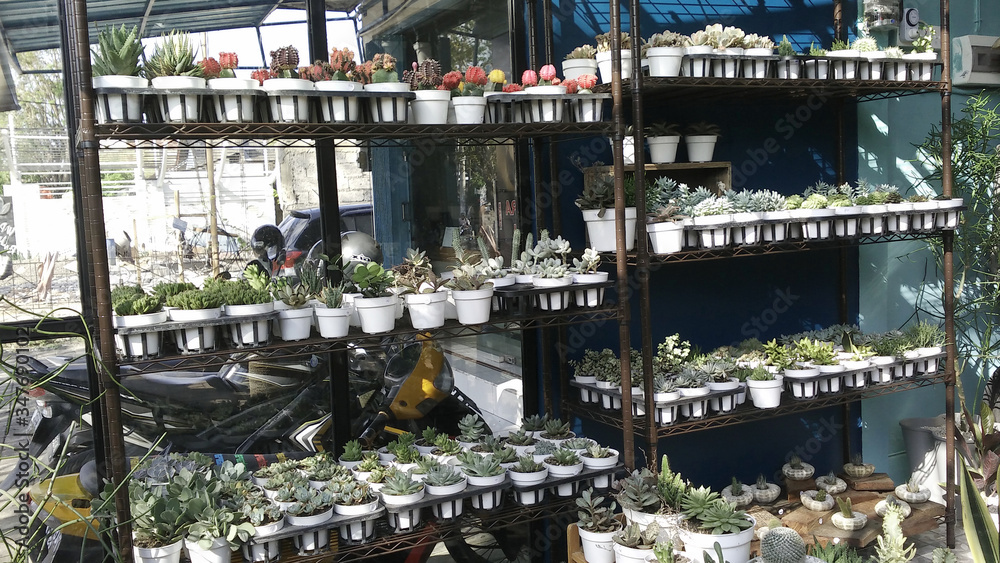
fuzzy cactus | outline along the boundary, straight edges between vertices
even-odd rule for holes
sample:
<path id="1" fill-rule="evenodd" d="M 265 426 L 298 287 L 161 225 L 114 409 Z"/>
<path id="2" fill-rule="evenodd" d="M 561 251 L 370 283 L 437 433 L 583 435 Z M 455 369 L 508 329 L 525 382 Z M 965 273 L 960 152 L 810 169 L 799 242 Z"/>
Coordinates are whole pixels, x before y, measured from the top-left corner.
<path id="1" fill-rule="evenodd" d="M 796 530 L 785 527 L 777 527 L 769 530 L 760 541 L 761 558 L 763 563 L 797 563 L 803 561 L 806 555 L 806 544 Z"/>

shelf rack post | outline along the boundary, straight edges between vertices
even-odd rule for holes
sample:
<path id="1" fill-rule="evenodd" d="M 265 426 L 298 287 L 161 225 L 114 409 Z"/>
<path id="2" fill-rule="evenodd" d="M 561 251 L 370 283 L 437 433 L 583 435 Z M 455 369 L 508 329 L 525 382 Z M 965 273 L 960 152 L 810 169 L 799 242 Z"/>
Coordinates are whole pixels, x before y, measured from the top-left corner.
<path id="1" fill-rule="evenodd" d="M 956 338 L 954 322 L 954 281 L 953 258 L 954 231 L 945 231 L 942 235 L 943 250 L 944 304 L 947 360 L 945 370 L 945 414 L 946 480 L 945 503 L 946 543 L 951 548 L 955 547 L 956 538 L 955 471 L 955 394 L 957 357 Z M 941 0 L 940 14 L 942 73 L 941 107 L 942 193 L 947 197 L 953 196 L 951 117 L 952 112 L 951 103 L 952 84 L 950 62 L 950 0 Z"/>
<path id="2" fill-rule="evenodd" d="M 96 120 L 90 56 L 78 56 L 78 65 L 75 70 L 75 83 L 79 85 L 80 98 L 79 131 L 75 140 L 78 158 L 82 158 L 81 179 L 85 217 L 84 226 L 87 236 L 96 302 L 100 362 L 96 362 L 102 395 L 91 399 L 94 405 L 102 396 L 105 407 L 105 437 L 107 441 L 109 477 L 116 490 L 115 503 L 118 526 L 116 530 L 120 555 L 126 563 L 132 560 L 132 544 L 130 507 L 126 483 L 128 472 L 121 416 L 121 409 L 110 296 L 107 249 L 105 243 L 105 225 L 101 185 L 100 163 L 95 131 Z M 86 0 L 73 0 L 71 16 L 67 25 L 78 54 L 89 53 L 90 47 Z"/>

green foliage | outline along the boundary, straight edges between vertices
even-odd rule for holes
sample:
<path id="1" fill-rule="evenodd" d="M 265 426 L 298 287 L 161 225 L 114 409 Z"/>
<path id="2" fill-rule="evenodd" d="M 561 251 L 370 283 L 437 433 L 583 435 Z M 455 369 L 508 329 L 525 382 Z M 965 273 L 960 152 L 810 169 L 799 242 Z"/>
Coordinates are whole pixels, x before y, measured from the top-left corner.
<path id="1" fill-rule="evenodd" d="M 348 481 L 334 481 L 329 484 L 328 489 L 334 496 L 334 502 L 339 505 L 346 506 L 354 506 L 366 504 L 373 501 L 377 498 L 366 483 L 361 482 L 354 480 Z"/>
<path id="2" fill-rule="evenodd" d="M 122 286 L 117 286 L 112 289 L 110 295 L 112 306 L 123 300 L 130 300 L 139 295 L 145 295 L 144 291 L 140 285 L 120 285 Z"/>
<path id="3" fill-rule="evenodd" d="M 197 288 L 193 283 L 187 282 L 178 282 L 174 283 L 166 282 L 162 282 L 153 287 L 153 294 L 160 296 L 165 299 L 190 290 L 196 290 Z"/>
<path id="4" fill-rule="evenodd" d="M 304 306 L 312 296 L 308 288 L 303 283 L 294 283 L 292 284 L 285 284 L 274 288 L 272 295 L 276 300 L 280 300 L 285 304 L 294 309 L 300 308 Z"/>
<path id="5" fill-rule="evenodd" d="M 535 432 L 544 430 L 547 419 L 547 415 L 530 415 L 530 416 L 522 418 L 521 429 L 526 432 Z"/>
<path id="6" fill-rule="evenodd" d="M 604 505 L 605 498 L 601 496 L 595 496 L 593 487 L 581 492 L 576 501 L 578 509 L 578 526 L 582 529 L 596 533 L 605 533 L 614 531 L 620 528 L 620 523 L 613 517 L 616 505 L 613 501 L 608 506 Z"/>
<path id="7" fill-rule="evenodd" d="M 273 298 L 267 289 L 259 288 L 255 288 L 245 281 L 229 281 L 217 284 L 224 301 L 227 305 L 241 305 L 264 304 L 273 302 Z"/>
<path id="8" fill-rule="evenodd" d="M 465 479 L 464 476 L 451 466 L 447 465 L 442 465 L 428 471 L 424 480 L 424 484 L 434 486 L 447 486 L 456 484 L 461 482 Z"/>
<path id="9" fill-rule="evenodd" d="M 128 29 L 124 23 L 121 27 L 109 26 L 98 31 L 98 48 L 92 51 L 93 57 L 92 70 L 94 76 L 122 75 L 127 76 L 138 76 L 141 70 L 139 62 L 143 52 L 143 46 L 140 40 L 138 26 L 133 26 Z"/>
<path id="10" fill-rule="evenodd" d="M 663 503 L 657 492 L 657 476 L 645 468 L 633 472 L 624 478 L 615 482 L 614 487 L 616 491 L 616 499 L 621 506 L 630 510 L 646 513 L 655 513 L 659 511 Z"/>
<path id="11" fill-rule="evenodd" d="M 397 472 L 386 479 L 383 487 L 380 492 L 384 495 L 401 496 L 413 494 L 417 493 L 423 489 L 422 483 L 414 481 L 409 475 L 401 472 Z"/>
<path id="12" fill-rule="evenodd" d="M 565 449 L 557 449 L 553 454 L 545 459 L 545 462 L 551 465 L 566 466 L 573 466 L 582 463 L 578 455 L 573 450 Z"/>
<path id="13" fill-rule="evenodd" d="M 846 518 L 853 518 L 852 501 L 850 497 L 836 497 L 836 501 L 841 514 Z"/>
<path id="14" fill-rule="evenodd" d="M 865 563 L 866 560 L 853 548 L 844 543 L 827 542 L 825 545 L 818 541 L 814 541 L 808 548 L 808 554 L 821 560 L 827 563 Z"/>
<path id="15" fill-rule="evenodd" d="M 445 434 L 439 434 L 434 443 L 435 448 L 443 455 L 455 455 L 463 451 L 461 444 L 455 440 L 451 439 Z"/>
<path id="16" fill-rule="evenodd" d="M 556 418 L 550 420 L 545 423 L 544 437 L 555 439 L 570 438 L 573 434 L 570 428 L 569 422 L 563 423 L 560 419 Z"/>
<path id="17" fill-rule="evenodd" d="M 362 457 L 362 446 L 358 440 L 351 440 L 346 443 L 344 447 L 344 451 L 340 458 L 343 461 L 361 461 Z"/>
<path id="18" fill-rule="evenodd" d="M 778 45 L 778 55 L 784 57 L 788 57 L 796 55 L 794 48 L 790 42 L 784 34 L 781 41 Z"/>
<path id="19" fill-rule="evenodd" d="M 469 458 L 468 463 L 463 463 L 461 470 L 467 475 L 475 477 L 489 477 L 501 475 L 505 472 L 504 468 L 500 466 L 498 460 L 492 455 L 481 456 L 473 453 L 473 457 Z"/>
<path id="20" fill-rule="evenodd" d="M 195 50 L 189 34 L 174 30 L 168 35 L 162 36 L 162 41 L 155 46 L 152 54 L 144 64 L 143 73 L 148 79 L 167 76 L 182 76 L 203 77 L 203 68 L 197 64 Z"/>
<path id="21" fill-rule="evenodd" d="M 960 456 L 961 466 L 959 477 L 960 505 L 962 509 L 962 516 L 963 528 L 974 563 L 997 563 L 1000 559 L 1000 538 L 991 518 L 983 498 L 978 489 L 965 459 Z"/>
<path id="22" fill-rule="evenodd" d="M 115 314 L 121 316 L 146 314 L 161 311 L 163 303 L 161 297 L 154 295 L 134 294 L 131 296 L 122 298 L 118 301 L 113 303 L 113 307 Z"/>
<path id="23" fill-rule="evenodd" d="M 640 549 L 651 549 L 656 542 L 657 537 L 659 533 L 659 525 L 655 522 L 649 523 L 643 531 L 637 523 L 632 522 L 613 536 L 613 541 L 623 546 Z"/>
<path id="24" fill-rule="evenodd" d="M 340 308 L 343 303 L 344 286 L 341 283 L 340 285 L 324 287 L 319 294 L 319 298 L 328 308 Z"/>
<path id="25" fill-rule="evenodd" d="M 365 264 L 359 264 L 355 269 L 352 275 L 352 281 L 362 295 L 367 298 L 383 297 L 391 295 L 389 288 L 394 284 L 394 277 L 391 271 L 385 270 L 380 264 L 374 263 L 369 263 Z"/>
<path id="26" fill-rule="evenodd" d="M 942 327 L 927 320 L 923 320 L 915 324 L 910 325 L 904 329 L 903 334 L 914 348 L 931 347 L 944 346 L 946 339 L 946 335 Z"/>
<path id="27" fill-rule="evenodd" d="M 546 468 L 543 464 L 535 462 L 533 455 L 526 455 L 520 457 L 515 465 L 511 467 L 512 471 L 520 473 L 533 473 L 541 471 Z"/>
<path id="28" fill-rule="evenodd" d="M 666 506 L 675 511 L 681 510 L 681 503 L 690 486 L 682 477 L 679 473 L 674 472 L 670 467 L 668 457 L 664 454 L 661 459 L 661 469 L 657 479 L 657 490 L 661 499 Z"/>
<path id="29" fill-rule="evenodd" d="M 533 437 L 522 430 L 517 430 L 519 431 L 512 432 L 507 436 L 506 441 L 508 444 L 518 446 L 529 446 L 535 443 L 535 439 Z"/>
<path id="30" fill-rule="evenodd" d="M 193 289 L 170 296 L 166 298 L 166 304 L 171 307 L 175 307 L 186 310 L 213 309 L 217 308 L 222 305 L 222 296 L 219 292 Z"/>
<path id="31" fill-rule="evenodd" d="M 957 563 L 957 559 L 954 553 L 948 547 L 940 547 L 933 550 L 932 555 L 932 563 Z"/>
<path id="32" fill-rule="evenodd" d="M 458 421 L 458 427 L 460 431 L 459 440 L 466 442 L 476 442 L 482 437 L 485 431 L 485 423 L 477 414 L 468 414 Z"/>

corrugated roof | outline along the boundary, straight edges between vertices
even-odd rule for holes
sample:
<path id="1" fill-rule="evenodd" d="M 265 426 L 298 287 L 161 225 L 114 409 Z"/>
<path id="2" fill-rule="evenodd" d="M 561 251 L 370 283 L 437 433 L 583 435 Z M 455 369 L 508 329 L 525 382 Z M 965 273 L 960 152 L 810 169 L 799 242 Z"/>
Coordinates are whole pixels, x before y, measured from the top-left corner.
<path id="1" fill-rule="evenodd" d="M 303 8 L 303 1 L 272 0 L 88 0 L 87 5 L 92 39 L 96 39 L 94 32 L 98 26 L 127 24 L 143 27 L 143 37 L 155 37 L 174 29 L 190 32 L 198 32 L 259 26 L 276 8 Z M 0 0 L 0 21 L 14 53 L 60 47 L 60 37 L 57 0 Z M 334 11 L 350 11 L 356 3 L 351 0 L 327 0 L 327 9 Z"/>

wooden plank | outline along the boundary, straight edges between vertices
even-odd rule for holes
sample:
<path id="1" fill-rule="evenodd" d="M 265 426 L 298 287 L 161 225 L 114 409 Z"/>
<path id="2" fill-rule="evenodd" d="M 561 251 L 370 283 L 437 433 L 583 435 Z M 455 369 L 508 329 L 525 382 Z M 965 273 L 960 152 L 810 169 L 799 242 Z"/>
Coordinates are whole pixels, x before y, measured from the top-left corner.
<path id="1" fill-rule="evenodd" d="M 785 485 L 787 493 L 787 499 L 791 502 L 799 502 L 800 498 L 800 492 L 810 490 L 816 490 L 817 488 L 814 479 L 798 480 L 785 479 Z"/>
<path id="2" fill-rule="evenodd" d="M 578 526 L 576 523 L 572 523 L 567 526 L 566 538 L 567 544 L 567 553 L 570 563 L 586 563 L 582 549 Z"/>
<path id="3" fill-rule="evenodd" d="M 858 490 L 890 492 L 894 490 L 895 485 L 890 477 L 884 473 L 874 473 L 870 476 L 862 478 L 854 478 L 844 474 L 839 476 L 846 481 L 850 489 Z"/>

